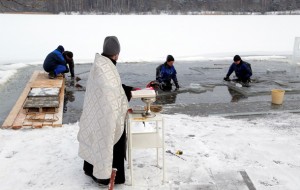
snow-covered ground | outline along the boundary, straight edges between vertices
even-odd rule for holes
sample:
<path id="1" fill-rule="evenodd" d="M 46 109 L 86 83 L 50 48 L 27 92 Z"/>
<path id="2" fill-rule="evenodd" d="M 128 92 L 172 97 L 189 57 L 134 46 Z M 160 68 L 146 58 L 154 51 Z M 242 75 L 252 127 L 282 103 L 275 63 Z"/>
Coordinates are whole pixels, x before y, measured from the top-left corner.
<path id="1" fill-rule="evenodd" d="M 41 64 L 47 54 L 61 44 L 67 49 L 74 52 L 76 62 L 92 62 L 95 52 L 101 52 L 103 40 L 107 35 L 117 35 L 121 44 L 120 61 L 127 62 L 163 61 L 167 54 L 173 54 L 176 60 L 231 59 L 233 55 L 240 54 L 244 56 L 255 55 L 267 55 L 251 58 L 260 59 L 281 58 L 281 55 L 292 54 L 295 37 L 300 35 L 300 16 L 155 16 L 96 16 L 30 15 L 0 15 L 0 51 L 0 85 L 5 85 L 5 82 L 24 66 L 32 64 Z M 166 133 L 166 149 L 171 151 L 182 150 L 184 160 L 170 154 L 166 153 L 167 170 L 167 179 L 169 183 L 161 186 L 159 182 L 161 171 L 155 165 L 155 151 L 135 151 L 133 155 L 136 186 L 120 185 L 114 189 L 158 189 L 183 188 L 196 189 L 203 184 L 215 185 L 222 189 L 221 185 L 217 183 L 216 176 L 223 175 L 225 179 L 230 178 L 230 172 L 246 171 L 257 189 L 270 190 L 297 190 L 300 186 L 299 180 L 300 174 L 300 132 L 298 115 L 288 114 L 278 114 L 261 118 L 243 119 L 230 119 L 219 117 L 192 117 L 185 115 L 165 115 Z M 0 130 L 0 190 L 39 189 L 100 189 L 82 171 L 82 160 L 77 156 L 78 143 L 76 137 L 78 130 L 78 123 L 65 125 L 61 128 L 54 128 L 11 130 Z"/>
<path id="2" fill-rule="evenodd" d="M 298 115 L 288 114 L 280 114 L 254 119 L 230 119 L 218 117 L 192 117 L 184 115 L 165 115 L 165 135 L 166 149 L 175 152 L 179 149 L 183 151 L 182 159 L 166 152 L 166 172 L 167 182 L 164 186 L 160 184 L 162 171 L 156 167 L 155 155 L 156 151 L 152 149 L 146 150 L 134 150 L 133 155 L 135 187 L 128 186 L 129 180 L 129 170 L 126 170 L 127 185 L 117 185 L 114 189 L 166 189 L 183 187 L 195 190 L 203 185 L 215 185 L 222 190 L 221 183 L 216 180 L 217 176 L 222 174 L 224 178 L 223 182 L 232 180 L 232 172 L 243 171 L 247 172 L 255 187 L 260 190 L 298 190 L 300 186 L 299 178 L 300 174 L 300 121 Z M 77 136 L 78 128 L 78 123 L 65 125 L 60 128 L 54 128 L 10 130 L 0 130 L 0 190 L 64 189 L 79 189 L 100 189 L 97 185 L 88 177 L 82 171 L 83 160 L 77 156 L 78 146 Z M 144 125 L 137 125 L 136 128 L 144 129 Z M 150 124 L 145 128 L 151 128 Z"/>

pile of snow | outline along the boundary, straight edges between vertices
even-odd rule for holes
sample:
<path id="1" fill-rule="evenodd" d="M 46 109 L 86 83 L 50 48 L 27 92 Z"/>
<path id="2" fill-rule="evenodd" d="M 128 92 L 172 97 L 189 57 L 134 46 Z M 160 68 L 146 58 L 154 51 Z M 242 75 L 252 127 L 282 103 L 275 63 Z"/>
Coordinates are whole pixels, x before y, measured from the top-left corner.
<path id="1" fill-rule="evenodd" d="M 5 83 L 6 82 L 13 76 L 18 72 L 18 70 L 23 68 L 27 66 L 40 64 L 40 62 L 32 62 L 28 63 L 14 63 L 4 64 L 0 64 L 1 65 L 0 70 L 0 85 Z"/>

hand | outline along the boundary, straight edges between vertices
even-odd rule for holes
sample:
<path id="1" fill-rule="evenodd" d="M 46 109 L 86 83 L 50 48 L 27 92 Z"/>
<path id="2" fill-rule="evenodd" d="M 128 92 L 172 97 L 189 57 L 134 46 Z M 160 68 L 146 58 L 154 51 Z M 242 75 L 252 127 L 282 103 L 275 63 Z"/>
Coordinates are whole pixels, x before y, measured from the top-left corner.
<path id="1" fill-rule="evenodd" d="M 224 76 L 224 81 L 230 81 L 230 79 L 227 75 L 225 78 Z"/>
<path id="2" fill-rule="evenodd" d="M 242 83 L 242 87 L 250 87 L 250 84 L 248 83 Z"/>

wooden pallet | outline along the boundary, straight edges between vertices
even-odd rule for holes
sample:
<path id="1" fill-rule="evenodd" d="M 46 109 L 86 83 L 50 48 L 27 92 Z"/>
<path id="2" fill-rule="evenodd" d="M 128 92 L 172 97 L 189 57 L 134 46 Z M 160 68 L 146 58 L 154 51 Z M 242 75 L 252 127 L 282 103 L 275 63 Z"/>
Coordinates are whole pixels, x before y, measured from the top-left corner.
<path id="1" fill-rule="evenodd" d="M 32 75 L 29 81 L 25 87 L 19 98 L 4 122 L 1 128 L 10 128 L 14 129 L 27 128 L 40 128 L 44 126 L 61 127 L 62 125 L 63 110 L 64 100 L 64 95 L 65 81 L 63 77 L 59 77 L 54 79 L 48 79 L 48 74 L 42 71 L 35 71 Z M 47 107 L 40 106 L 42 109 L 38 108 L 38 112 L 36 111 L 29 111 L 28 108 L 23 108 L 27 99 L 28 99 L 28 95 L 32 88 L 60 88 L 59 96 L 58 97 L 59 101 L 59 105 L 57 110 L 52 111 L 46 110 Z"/>
<path id="2" fill-rule="evenodd" d="M 58 112 L 59 104 L 59 94 L 56 96 L 44 96 L 32 97 L 28 96 L 23 106 L 24 109 L 26 109 L 27 113 L 54 113 Z"/>

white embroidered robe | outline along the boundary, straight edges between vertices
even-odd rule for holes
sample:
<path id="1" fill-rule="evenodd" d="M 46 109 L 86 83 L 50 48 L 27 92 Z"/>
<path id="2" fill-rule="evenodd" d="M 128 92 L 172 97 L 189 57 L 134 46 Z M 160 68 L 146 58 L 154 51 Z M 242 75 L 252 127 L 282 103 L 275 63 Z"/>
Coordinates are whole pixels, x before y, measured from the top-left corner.
<path id="1" fill-rule="evenodd" d="M 113 150 L 113 146 L 120 138 L 124 130 L 124 125 L 127 109 L 128 111 L 128 102 L 124 91 L 122 85 L 120 77 L 115 65 L 114 65 L 110 59 L 99 54 L 96 54 L 94 63 L 91 68 L 87 83 L 82 115 L 81 116 L 79 125 L 80 127 L 78 135 L 79 147 L 79 156 L 94 166 L 93 173 L 94 176 L 99 179 L 106 179 L 110 178 L 112 168 Z"/>

